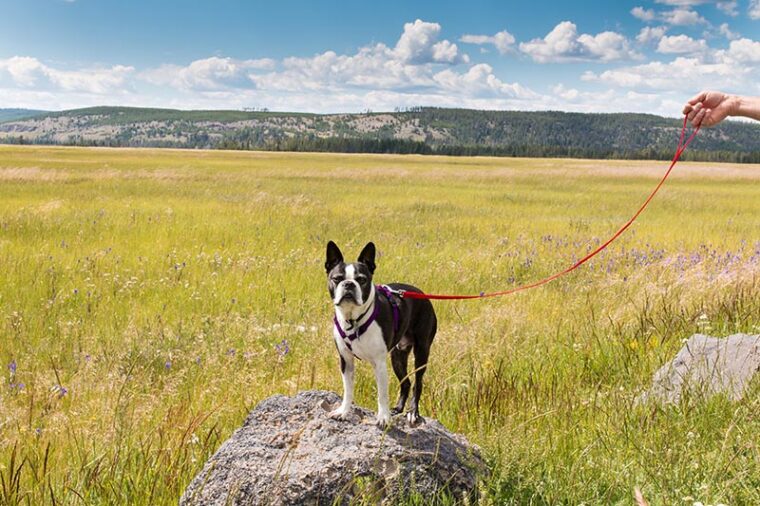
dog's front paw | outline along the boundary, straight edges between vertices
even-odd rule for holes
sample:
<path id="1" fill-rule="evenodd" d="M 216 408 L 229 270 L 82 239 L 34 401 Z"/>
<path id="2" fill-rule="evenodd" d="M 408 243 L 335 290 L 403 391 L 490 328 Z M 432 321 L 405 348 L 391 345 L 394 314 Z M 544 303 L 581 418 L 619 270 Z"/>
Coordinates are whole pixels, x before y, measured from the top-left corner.
<path id="1" fill-rule="evenodd" d="M 376 419 L 376 424 L 381 430 L 385 430 L 387 428 L 391 425 L 391 416 L 390 412 L 378 412 Z"/>
<path id="2" fill-rule="evenodd" d="M 407 423 L 411 426 L 415 426 L 421 423 L 424 423 L 424 419 L 420 416 L 418 410 L 407 411 L 406 415 Z"/>
<path id="3" fill-rule="evenodd" d="M 329 412 L 328 415 L 329 418 L 341 420 L 346 420 L 349 416 L 351 410 L 349 405 L 347 408 L 342 405 L 334 410 Z"/>

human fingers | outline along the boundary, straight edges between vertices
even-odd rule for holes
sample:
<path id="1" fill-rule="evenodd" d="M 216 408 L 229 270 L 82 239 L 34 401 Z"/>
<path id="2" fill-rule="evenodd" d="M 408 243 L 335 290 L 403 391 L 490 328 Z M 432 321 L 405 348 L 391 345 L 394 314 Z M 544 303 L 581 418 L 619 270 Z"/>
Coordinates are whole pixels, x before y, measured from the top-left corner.
<path id="1" fill-rule="evenodd" d="M 707 97 L 707 91 L 702 91 L 696 95 L 691 99 L 688 102 L 688 104 L 692 105 L 692 106 L 705 101 Z"/>
<path id="2" fill-rule="evenodd" d="M 692 120 L 691 121 L 693 127 L 698 127 L 702 124 L 706 117 L 708 110 L 703 108 L 703 109 L 699 110 Z M 709 126 L 709 124 L 705 123 L 705 126 Z"/>
<path id="3" fill-rule="evenodd" d="M 693 106 L 687 115 L 687 120 L 692 122 L 693 124 L 694 119 L 699 112 L 703 109 L 703 104 L 700 102 Z"/>

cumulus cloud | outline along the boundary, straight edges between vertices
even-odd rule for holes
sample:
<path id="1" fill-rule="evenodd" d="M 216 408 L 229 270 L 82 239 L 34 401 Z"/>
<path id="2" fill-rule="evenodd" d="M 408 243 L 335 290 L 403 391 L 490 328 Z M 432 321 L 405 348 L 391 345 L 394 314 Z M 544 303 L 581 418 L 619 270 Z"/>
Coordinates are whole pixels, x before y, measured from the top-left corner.
<path id="1" fill-rule="evenodd" d="M 602 32 L 596 35 L 584 34 L 578 34 L 576 25 L 569 21 L 562 21 L 542 39 L 536 39 L 519 44 L 520 50 L 529 55 L 536 61 L 541 63 L 556 62 L 591 61 L 608 62 L 618 60 L 633 59 L 641 57 L 630 48 L 628 40 L 621 34 L 609 31 Z"/>
<path id="2" fill-rule="evenodd" d="M 457 97 L 463 100 L 519 101 L 535 97 L 535 93 L 518 83 L 510 83 L 496 77 L 491 66 L 484 64 L 469 65 L 469 58 L 458 49 L 457 45 L 440 37 L 440 24 L 417 20 L 405 25 L 402 33 L 393 47 L 380 43 L 362 47 L 351 55 L 327 51 L 308 57 L 289 57 L 277 62 L 269 60 L 250 60 L 244 61 L 215 57 L 195 61 L 186 66 L 166 65 L 141 73 L 141 77 L 152 84 L 225 100 L 256 97 L 257 104 L 265 101 L 269 108 L 283 97 L 322 96 L 306 109 L 317 110 L 324 104 L 358 103 L 358 97 L 393 97 L 394 106 L 409 104 L 409 97 L 428 97 L 413 104 L 441 102 L 442 97 Z M 507 31 L 489 37 L 487 42 L 499 47 L 515 43 Z"/>
<path id="3" fill-rule="evenodd" d="M 475 64 L 466 73 L 457 73 L 450 69 L 446 69 L 433 76 L 434 81 L 439 84 L 442 89 L 458 93 L 463 93 L 468 96 L 501 96 L 525 99 L 538 97 L 538 95 L 529 89 L 517 83 L 505 83 L 494 75 L 492 67 L 487 64 Z"/>
<path id="4" fill-rule="evenodd" d="M 506 54 L 512 51 L 515 41 L 515 37 L 507 31 L 505 30 L 499 32 L 494 35 L 473 35 L 469 34 L 463 35 L 460 39 L 461 42 L 470 44 L 483 45 L 492 45 L 497 49 L 500 54 Z"/>
<path id="5" fill-rule="evenodd" d="M 642 44 L 648 44 L 659 41 L 663 37 L 666 32 L 668 28 L 664 26 L 660 26 L 656 27 L 646 27 L 642 28 L 636 38 L 637 41 Z"/>
<path id="6" fill-rule="evenodd" d="M 20 56 L 16 56 L 6 59 L 0 59 L 0 82 L 7 81 L 11 84 L 26 89 L 49 90 L 59 90 L 71 92 L 82 92 L 102 95 L 117 92 L 125 91 L 130 85 L 130 79 L 135 73 L 134 67 L 119 65 L 107 67 L 72 70 L 65 70 L 53 68 L 32 57 Z"/>
<path id="7" fill-rule="evenodd" d="M 756 20 L 760 19 L 760 0 L 750 0 L 748 11 L 748 15 L 751 19 Z"/>
<path id="8" fill-rule="evenodd" d="M 634 17 L 643 21 L 648 22 L 654 21 L 656 18 L 656 14 L 654 10 L 650 9 L 646 9 L 640 6 L 635 6 L 630 12 Z"/>
<path id="9" fill-rule="evenodd" d="M 697 57 L 678 57 L 670 62 L 661 62 L 657 61 L 635 66 L 609 70 L 599 73 L 587 72 L 582 75 L 582 80 L 599 82 L 610 85 L 627 88 L 669 90 L 675 90 L 683 86 L 684 82 L 699 82 L 701 87 L 736 87 L 740 80 L 751 74 L 751 68 L 738 66 L 726 61 L 705 62 Z"/>
<path id="10" fill-rule="evenodd" d="M 738 2 L 735 0 L 729 1 L 720 1 L 716 3 L 717 8 L 723 12 L 727 15 L 734 17 L 738 15 Z"/>
<path id="11" fill-rule="evenodd" d="M 689 8 L 692 5 L 697 5 L 694 3 L 682 2 L 684 3 L 668 3 L 677 7 L 673 9 L 664 11 L 656 11 L 653 9 L 646 9 L 640 6 L 634 7 L 630 12 L 634 17 L 642 21 L 647 22 L 658 21 L 677 26 L 687 26 L 699 24 L 708 24 L 706 19 L 702 17 L 699 13 Z"/>
<path id="12" fill-rule="evenodd" d="M 669 24 L 679 26 L 689 26 L 697 24 L 707 24 L 707 22 L 698 12 L 685 8 L 678 8 L 673 10 L 661 13 L 660 19 Z"/>
<path id="13" fill-rule="evenodd" d="M 684 54 L 702 52 L 707 50 L 708 48 L 705 40 L 696 40 L 686 35 L 680 34 L 682 35 L 667 36 L 663 36 L 660 40 L 657 48 L 657 52 L 667 54 Z"/>
<path id="14" fill-rule="evenodd" d="M 734 61 L 738 63 L 745 64 L 760 63 L 760 42 L 745 38 L 731 41 L 728 50 L 722 51 L 718 53 L 718 57 L 730 62 Z"/>
<path id="15" fill-rule="evenodd" d="M 719 33 L 725 37 L 726 39 L 733 40 L 740 38 L 740 35 L 737 33 L 732 31 L 727 23 L 722 23 L 719 28 Z"/>
<path id="16" fill-rule="evenodd" d="M 236 60 L 231 58 L 211 57 L 194 61 L 187 66 L 165 65 L 143 72 L 140 76 L 152 84 L 173 86 L 177 88 L 191 90 L 208 91 L 232 88 L 244 88 L 253 84 L 251 77 L 255 71 L 265 70 L 274 68 L 275 64 L 274 60 L 268 59 L 246 60 Z"/>
<path id="17" fill-rule="evenodd" d="M 430 63 L 447 63 L 452 64 L 469 62 L 468 57 L 460 53 L 456 45 L 447 40 L 438 40 L 441 29 L 440 24 L 427 22 L 418 19 L 411 23 L 405 23 L 403 32 L 396 45 L 394 51 L 398 58 L 405 63 L 419 64 Z"/>

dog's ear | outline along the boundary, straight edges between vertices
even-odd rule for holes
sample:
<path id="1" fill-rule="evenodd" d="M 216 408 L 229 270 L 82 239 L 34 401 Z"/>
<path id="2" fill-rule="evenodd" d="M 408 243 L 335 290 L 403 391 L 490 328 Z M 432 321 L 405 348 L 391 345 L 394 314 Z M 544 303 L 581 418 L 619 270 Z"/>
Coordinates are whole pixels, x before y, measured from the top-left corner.
<path id="1" fill-rule="evenodd" d="M 344 259 L 342 254 L 339 248 L 333 241 L 329 241 L 327 245 L 326 252 L 326 258 L 325 267 L 327 274 L 337 265 L 341 263 Z"/>
<path id="2" fill-rule="evenodd" d="M 375 246 L 373 242 L 369 242 L 363 249 L 358 258 L 358 262 L 360 262 L 366 265 L 371 273 L 374 274 L 376 266 L 375 262 L 376 250 Z"/>

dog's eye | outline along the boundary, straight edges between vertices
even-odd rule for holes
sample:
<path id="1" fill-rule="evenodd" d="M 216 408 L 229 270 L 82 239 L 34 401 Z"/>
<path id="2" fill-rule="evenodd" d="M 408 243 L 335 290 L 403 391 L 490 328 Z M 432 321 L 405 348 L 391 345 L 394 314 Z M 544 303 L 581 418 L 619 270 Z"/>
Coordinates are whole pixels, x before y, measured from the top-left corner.
<path id="1" fill-rule="evenodd" d="M 335 276 L 337 277 L 332 277 L 331 280 L 333 283 L 338 284 L 343 280 L 343 278 L 339 276 Z"/>
<path id="2" fill-rule="evenodd" d="M 363 277 L 358 277 L 357 280 L 359 283 L 363 285 L 367 283 L 367 278 Z"/>

